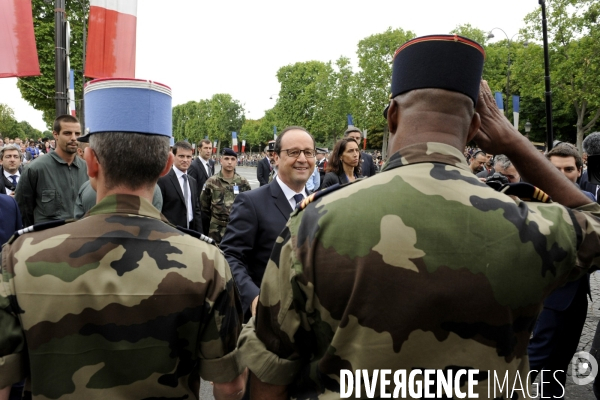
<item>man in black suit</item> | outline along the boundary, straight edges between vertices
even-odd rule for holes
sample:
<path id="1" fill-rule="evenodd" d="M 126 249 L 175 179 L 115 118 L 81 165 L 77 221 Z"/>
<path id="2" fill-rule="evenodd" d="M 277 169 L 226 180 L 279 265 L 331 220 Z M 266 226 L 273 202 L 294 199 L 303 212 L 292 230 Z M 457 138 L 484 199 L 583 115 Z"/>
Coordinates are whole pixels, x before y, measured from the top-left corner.
<path id="1" fill-rule="evenodd" d="M 202 224 L 200 212 L 199 195 L 197 187 L 196 180 L 186 173 L 192 161 L 193 148 L 188 142 L 182 141 L 176 143 L 173 147 L 174 158 L 173 167 L 169 173 L 158 180 L 158 185 L 161 191 L 163 198 L 162 214 L 174 225 L 193 230 L 202 233 Z"/>
<path id="2" fill-rule="evenodd" d="M 368 177 L 372 176 L 376 174 L 376 168 L 371 155 L 362 151 L 360 152 L 361 162 L 361 175 L 364 177 Z M 344 138 L 352 138 L 358 143 L 360 149 L 361 143 L 362 134 L 360 129 L 355 127 L 349 127 L 344 134 Z"/>
<path id="3" fill-rule="evenodd" d="M 0 171 L 0 193 L 14 196 L 14 192 L 20 178 L 21 172 L 22 154 L 18 145 L 8 145 L 0 150 L 0 160 L 1 164 Z"/>
<path id="4" fill-rule="evenodd" d="M 211 141 L 207 139 L 202 139 L 199 144 L 199 157 L 193 161 L 189 167 L 188 173 L 190 177 L 194 178 L 196 181 L 198 193 L 201 193 L 205 183 L 208 178 L 214 175 L 214 160 L 211 159 L 212 149 L 213 149 Z"/>
<path id="5" fill-rule="evenodd" d="M 274 146 L 274 158 L 279 173 L 272 182 L 257 189 L 240 193 L 233 204 L 229 223 L 220 245 L 230 266 L 241 296 L 243 309 L 247 317 L 255 312 L 261 282 L 270 255 L 277 238 L 285 226 L 293 209 L 307 195 L 305 184 L 315 169 L 315 142 L 309 132 L 300 127 L 288 127 L 278 137 Z"/>
<path id="6" fill-rule="evenodd" d="M 273 157 L 273 153 L 275 141 L 270 141 L 266 147 L 264 153 L 267 155 L 262 159 L 260 160 L 257 167 L 257 179 L 262 187 L 263 186 L 269 183 L 269 177 L 272 171 L 272 167 L 271 160 Z"/>

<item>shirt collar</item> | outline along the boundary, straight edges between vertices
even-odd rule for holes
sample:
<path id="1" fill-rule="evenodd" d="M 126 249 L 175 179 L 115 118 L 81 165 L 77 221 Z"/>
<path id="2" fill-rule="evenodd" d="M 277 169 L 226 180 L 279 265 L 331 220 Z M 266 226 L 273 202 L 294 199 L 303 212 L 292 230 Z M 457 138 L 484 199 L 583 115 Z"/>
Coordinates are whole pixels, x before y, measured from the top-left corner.
<path id="1" fill-rule="evenodd" d="M 169 223 L 167 219 L 152 205 L 152 203 L 144 198 L 138 196 L 123 194 L 116 194 L 107 196 L 94 206 L 89 212 L 90 215 L 109 214 L 127 214 L 138 215 L 161 220 L 166 223 Z"/>
<path id="2" fill-rule="evenodd" d="M 281 180 L 278 175 L 274 178 L 281 188 L 287 200 L 289 200 L 293 198 L 293 196 L 297 194 L 295 191 L 290 188 L 283 182 Z M 304 189 L 301 194 L 305 197 L 307 197 L 307 194 L 305 188 Z"/>
<path id="3" fill-rule="evenodd" d="M 433 142 L 427 142 L 425 143 L 420 143 L 408 146 L 401 149 L 390 157 L 381 171 L 385 171 L 408 165 L 422 163 L 429 163 L 433 162 L 450 165 L 472 172 L 467 164 L 464 156 L 459 150 L 452 146 L 441 143 Z"/>
<path id="4" fill-rule="evenodd" d="M 181 175 L 187 174 L 187 170 L 186 172 L 183 172 L 174 166 L 173 165 L 173 170 L 174 170 L 177 177 L 179 179 L 183 176 Z"/>
<path id="5" fill-rule="evenodd" d="M 57 151 L 53 151 L 48 153 L 50 156 L 54 158 L 57 162 L 62 164 L 69 165 L 66 161 L 61 158 L 56 152 Z M 80 168 L 81 166 L 80 162 L 81 163 L 83 163 L 83 160 L 80 160 L 78 156 L 76 155 L 71 165 Z"/>
<path id="6" fill-rule="evenodd" d="M 10 178 L 10 176 L 14 175 L 18 177 L 20 177 L 20 173 L 18 169 L 17 172 L 13 174 L 12 174 L 7 171 L 3 169 L 4 175 L 5 177 Z"/>

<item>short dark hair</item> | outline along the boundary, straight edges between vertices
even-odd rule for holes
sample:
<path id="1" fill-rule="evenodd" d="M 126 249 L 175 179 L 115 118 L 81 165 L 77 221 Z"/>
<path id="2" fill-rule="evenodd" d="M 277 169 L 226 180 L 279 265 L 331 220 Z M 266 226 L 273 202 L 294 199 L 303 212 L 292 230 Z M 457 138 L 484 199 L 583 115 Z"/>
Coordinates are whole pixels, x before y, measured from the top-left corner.
<path id="1" fill-rule="evenodd" d="M 314 149 L 316 145 L 314 137 L 305 128 L 298 126 L 289 126 L 284 129 L 278 136 L 275 142 L 274 151 L 275 153 L 280 154 L 281 150 L 282 150 L 281 146 L 281 142 L 283 137 L 288 131 L 295 130 L 300 130 L 306 132 L 311 138 L 313 142 L 313 147 Z"/>
<path id="2" fill-rule="evenodd" d="M 341 156 L 344 152 L 349 142 L 359 145 L 354 139 L 348 138 L 343 138 L 336 143 L 332 151 L 327 164 L 327 172 L 333 172 L 337 175 L 343 172 L 343 168 L 341 158 Z M 360 177 L 361 171 L 361 164 L 359 160 L 359 164 L 354 168 L 354 174 Z"/>
<path id="3" fill-rule="evenodd" d="M 122 132 L 105 132 L 91 135 L 89 141 L 90 146 L 95 152 L 99 162 L 102 166 L 105 176 L 106 186 L 109 190 L 119 186 L 123 186 L 134 190 L 146 187 L 153 187 L 167 164 L 169 149 L 169 137 L 160 135 L 149 135 L 140 133 Z"/>
<path id="4" fill-rule="evenodd" d="M 483 150 L 477 150 L 473 153 L 472 158 L 474 159 L 479 155 L 481 154 L 485 156 L 487 156 L 487 152 L 486 154 Z"/>
<path id="5" fill-rule="evenodd" d="M 80 123 L 80 121 L 75 117 L 71 115 L 67 114 L 64 114 L 59 116 L 54 120 L 53 127 L 53 132 L 60 133 L 61 129 L 61 124 L 62 122 L 75 123 Z"/>
<path id="6" fill-rule="evenodd" d="M 352 126 L 354 127 L 349 127 L 344 133 L 343 137 L 345 138 L 348 137 L 349 134 L 353 132 L 358 132 L 360 135 L 362 139 L 363 135 L 362 132 L 359 128 Z"/>
<path id="7" fill-rule="evenodd" d="M 583 166 L 583 160 L 575 146 L 569 143 L 561 142 L 561 143 L 545 154 L 549 161 L 552 156 L 565 157 L 574 157 L 575 159 L 576 168 L 580 171 Z"/>
<path id="8" fill-rule="evenodd" d="M 207 144 L 212 146 L 212 142 L 208 139 L 202 139 L 199 143 L 199 147 L 201 148 L 203 144 Z"/>
<path id="9" fill-rule="evenodd" d="M 185 141 L 177 141 L 173 146 L 172 150 L 174 155 L 176 155 L 178 150 L 178 149 L 187 150 L 193 151 L 193 148 L 190 143 L 189 143 Z"/>

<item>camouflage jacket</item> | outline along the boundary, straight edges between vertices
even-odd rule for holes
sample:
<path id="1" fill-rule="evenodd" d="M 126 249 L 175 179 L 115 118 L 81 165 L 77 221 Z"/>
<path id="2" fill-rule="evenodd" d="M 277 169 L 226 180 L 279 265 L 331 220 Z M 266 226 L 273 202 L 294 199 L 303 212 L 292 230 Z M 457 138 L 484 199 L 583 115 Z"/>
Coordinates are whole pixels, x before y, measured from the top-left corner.
<path id="1" fill-rule="evenodd" d="M 204 224 L 209 226 L 208 231 L 208 235 L 219 243 L 224 235 L 233 203 L 234 203 L 236 196 L 234 192 L 234 187 L 237 186 L 240 193 L 251 190 L 249 182 L 243 177 L 236 173 L 233 178 L 224 178 L 221 171 L 218 174 L 214 175 L 207 180 L 200 196 L 201 202 L 201 212 Z"/>
<path id="2" fill-rule="evenodd" d="M 351 184 L 315 200 L 302 211 L 295 211 L 277 242 L 263 278 L 256 319 L 245 326 L 238 343 L 243 362 L 263 381 L 278 385 L 289 385 L 290 394 L 299 398 L 337 399 L 340 395 L 340 370 L 377 369 L 406 370 L 408 375 L 413 369 L 480 369 L 475 394 L 487 399 L 488 371 L 496 371 L 501 378 L 507 373 L 511 387 L 517 372 L 526 381 L 528 369 L 527 345 L 543 300 L 554 288 L 600 262 L 600 205 L 592 203 L 574 211 L 555 203 L 527 203 L 495 191 L 478 180 L 470 171 L 461 153 L 453 147 L 437 143 L 424 143 L 405 148 L 391 157 L 383 173 Z"/>
<path id="3" fill-rule="evenodd" d="M 197 398 L 199 378 L 217 382 L 229 382 L 242 372 L 235 347 L 241 326 L 240 303 L 231 273 L 224 257 L 217 248 L 177 231 L 146 199 L 128 195 L 113 195 L 107 197 L 90 210 L 86 218 L 57 228 L 26 234 L 3 247 L 0 286 L 0 389 L 26 377 L 34 399 L 132 399 L 161 398 L 166 399 Z"/>

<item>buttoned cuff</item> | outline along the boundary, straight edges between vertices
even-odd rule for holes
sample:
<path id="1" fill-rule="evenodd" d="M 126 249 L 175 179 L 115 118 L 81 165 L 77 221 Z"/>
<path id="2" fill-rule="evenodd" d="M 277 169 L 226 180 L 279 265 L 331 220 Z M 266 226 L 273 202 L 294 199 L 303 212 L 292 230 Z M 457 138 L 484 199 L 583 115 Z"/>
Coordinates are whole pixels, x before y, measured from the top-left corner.
<path id="1" fill-rule="evenodd" d="M 239 359 L 239 353 L 237 349 L 235 350 L 221 358 L 215 359 L 200 359 L 200 376 L 206 381 L 218 383 L 227 383 L 232 381 L 242 373 L 245 368 Z"/>
<path id="2" fill-rule="evenodd" d="M 254 317 L 243 328 L 238 340 L 238 350 L 240 351 L 242 364 L 250 369 L 262 382 L 274 385 L 284 386 L 293 383 L 301 367 L 301 360 L 289 360 L 280 358 L 278 355 L 268 350 L 265 345 L 256 335 Z"/>
<path id="3" fill-rule="evenodd" d="M 20 354 L 13 354 L 2 357 L 0 357 L 0 389 L 10 386 L 21 381 L 26 378 L 25 370 L 25 366 L 22 355 Z"/>

